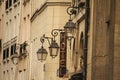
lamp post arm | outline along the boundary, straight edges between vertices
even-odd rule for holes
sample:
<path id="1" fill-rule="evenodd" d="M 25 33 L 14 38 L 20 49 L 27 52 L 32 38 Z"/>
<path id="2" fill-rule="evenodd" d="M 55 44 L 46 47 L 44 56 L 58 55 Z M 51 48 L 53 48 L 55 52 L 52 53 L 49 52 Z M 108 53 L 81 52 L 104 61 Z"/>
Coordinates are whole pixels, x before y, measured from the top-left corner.
<path id="1" fill-rule="evenodd" d="M 53 40 L 53 38 L 51 37 L 46 37 L 44 33 L 42 37 L 44 38 L 42 39 L 46 39 L 48 41 L 49 45 L 50 45 Z M 51 41 L 50 42 L 50 40 L 51 40 Z"/>
<path id="2" fill-rule="evenodd" d="M 51 34 L 53 37 L 54 38 L 50 37 L 46 37 L 44 33 L 43 35 L 40 39 L 40 40 L 43 45 L 45 38 L 48 42 L 50 46 L 51 44 L 51 43 L 54 39 L 55 41 L 55 37 L 58 36 L 58 32 L 65 32 L 64 29 L 53 29 L 51 32 Z M 51 40 L 51 41 L 50 42 L 50 40 Z"/>

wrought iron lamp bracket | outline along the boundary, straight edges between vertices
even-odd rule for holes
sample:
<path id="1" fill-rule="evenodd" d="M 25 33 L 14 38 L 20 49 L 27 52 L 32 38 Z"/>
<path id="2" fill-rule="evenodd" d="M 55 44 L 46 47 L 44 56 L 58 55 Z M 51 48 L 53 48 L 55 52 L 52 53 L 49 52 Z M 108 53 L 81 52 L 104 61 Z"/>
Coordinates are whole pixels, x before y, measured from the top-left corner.
<path id="1" fill-rule="evenodd" d="M 48 40 L 49 46 L 53 40 L 53 38 L 51 37 L 46 37 L 44 33 L 43 35 L 40 39 L 40 40 L 42 44 L 42 47 L 45 40 L 46 38 L 47 42 Z M 50 42 L 50 40 L 51 40 L 51 41 Z"/>
<path id="2" fill-rule="evenodd" d="M 57 37 L 59 32 L 65 32 L 64 29 L 53 29 L 51 32 L 52 37 L 53 35 L 53 39 L 54 41 L 56 36 Z"/>

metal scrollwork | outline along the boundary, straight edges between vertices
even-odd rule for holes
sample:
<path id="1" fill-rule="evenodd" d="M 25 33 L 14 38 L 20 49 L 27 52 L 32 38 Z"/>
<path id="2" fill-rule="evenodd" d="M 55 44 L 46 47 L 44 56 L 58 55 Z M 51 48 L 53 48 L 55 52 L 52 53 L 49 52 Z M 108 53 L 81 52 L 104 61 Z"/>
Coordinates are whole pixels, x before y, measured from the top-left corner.
<path id="1" fill-rule="evenodd" d="M 54 38 L 54 40 L 57 35 L 58 37 L 58 33 L 65 30 L 61 29 L 53 29 L 51 32 L 51 34 Z"/>
<path id="2" fill-rule="evenodd" d="M 52 30 L 52 32 L 51 33 L 53 37 L 56 37 L 58 34 L 58 30 Z"/>
<path id="3" fill-rule="evenodd" d="M 72 10 L 73 12 L 73 6 L 72 8 L 71 6 L 67 8 L 67 12 L 70 16 L 71 15 L 73 14 Z"/>

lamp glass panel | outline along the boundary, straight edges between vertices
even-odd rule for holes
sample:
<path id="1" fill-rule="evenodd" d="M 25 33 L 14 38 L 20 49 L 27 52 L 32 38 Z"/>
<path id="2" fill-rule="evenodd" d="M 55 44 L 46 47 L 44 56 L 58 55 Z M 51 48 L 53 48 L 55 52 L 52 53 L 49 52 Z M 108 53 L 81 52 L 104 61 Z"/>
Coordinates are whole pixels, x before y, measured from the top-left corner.
<path id="1" fill-rule="evenodd" d="M 68 27 L 65 31 L 67 32 L 67 36 L 73 36 L 74 34 L 74 29 L 70 28 L 69 30 Z"/>
<path id="2" fill-rule="evenodd" d="M 38 60 L 44 61 L 45 59 L 46 61 L 47 53 L 38 53 L 37 56 Z"/>
<path id="3" fill-rule="evenodd" d="M 53 59 L 54 58 L 58 55 L 58 49 L 60 48 L 50 48 L 50 55 Z"/>
<path id="4" fill-rule="evenodd" d="M 38 53 L 37 52 L 37 56 L 38 60 L 42 60 L 42 54 Z"/>
<path id="5" fill-rule="evenodd" d="M 45 60 L 46 60 L 47 54 L 48 53 L 44 53 L 42 56 L 42 59 Z"/>

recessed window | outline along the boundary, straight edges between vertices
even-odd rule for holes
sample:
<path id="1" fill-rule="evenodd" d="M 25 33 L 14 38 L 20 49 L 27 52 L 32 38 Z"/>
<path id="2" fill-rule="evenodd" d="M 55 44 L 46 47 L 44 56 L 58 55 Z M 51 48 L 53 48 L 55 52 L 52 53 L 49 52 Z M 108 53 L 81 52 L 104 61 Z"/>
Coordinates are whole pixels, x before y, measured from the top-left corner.
<path id="1" fill-rule="evenodd" d="M 6 50 L 7 54 L 6 52 L 6 58 L 10 57 L 9 56 L 9 48 L 7 48 Z"/>
<path id="2" fill-rule="evenodd" d="M 0 6 L 2 4 L 2 0 L 0 0 Z"/>
<path id="3" fill-rule="evenodd" d="M 23 51 L 22 44 L 20 46 L 20 53 L 21 55 Z"/>
<path id="4" fill-rule="evenodd" d="M 6 50 L 3 50 L 3 61 L 6 57 Z"/>
<path id="5" fill-rule="evenodd" d="M 10 7 L 15 3 L 19 0 L 6 0 L 6 10 Z M 10 9 L 11 9 L 12 8 L 10 8 Z"/>
<path id="6" fill-rule="evenodd" d="M 11 55 L 15 54 L 13 52 L 13 48 L 14 48 L 12 44 L 11 49 Z"/>
<path id="7" fill-rule="evenodd" d="M 9 7 L 13 6 L 12 5 L 12 0 L 9 0 Z"/>
<path id="8" fill-rule="evenodd" d="M 24 52 L 25 54 L 26 48 L 27 45 L 25 44 L 21 44 L 20 47 L 20 54 L 21 56 Z"/>
<path id="9" fill-rule="evenodd" d="M 8 4 L 8 0 L 6 0 L 6 9 L 8 9 L 9 5 Z"/>
<path id="10" fill-rule="evenodd" d="M 12 45 L 11 46 L 11 55 L 15 54 L 16 48 L 16 43 Z"/>
<path id="11" fill-rule="evenodd" d="M 14 4 L 15 3 L 19 0 L 14 0 Z"/>
<path id="12" fill-rule="evenodd" d="M 3 60 L 9 57 L 9 47 L 3 50 Z"/>

